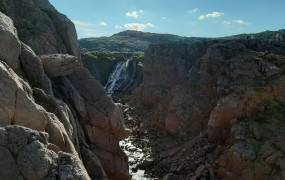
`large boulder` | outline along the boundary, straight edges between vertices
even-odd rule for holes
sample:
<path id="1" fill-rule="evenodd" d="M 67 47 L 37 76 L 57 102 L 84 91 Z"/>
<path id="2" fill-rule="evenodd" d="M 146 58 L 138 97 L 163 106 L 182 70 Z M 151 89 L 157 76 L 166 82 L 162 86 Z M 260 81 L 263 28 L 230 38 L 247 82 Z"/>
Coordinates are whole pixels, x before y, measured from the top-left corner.
<path id="1" fill-rule="evenodd" d="M 81 66 L 78 69 L 68 76 L 54 78 L 54 87 L 59 94 L 56 95 L 63 97 L 69 102 L 76 111 L 81 124 L 85 132 L 84 133 L 89 143 L 91 149 L 85 148 L 81 150 L 82 156 L 89 172 L 93 176 L 99 176 L 95 174 L 91 165 L 95 164 L 98 168 L 98 158 L 104 170 L 100 172 L 101 176 L 103 179 L 105 172 L 110 179 L 129 179 L 128 168 L 128 159 L 119 146 L 119 140 L 127 137 L 128 133 L 125 129 L 123 122 L 122 113 L 120 109 L 114 104 L 110 98 L 106 96 L 103 88 L 97 80 L 90 74 L 88 70 Z M 85 158 L 90 157 L 91 159 Z"/>
<path id="2" fill-rule="evenodd" d="M 82 180 L 90 180 L 88 175 L 82 165 L 80 161 L 78 161 L 75 155 L 59 152 L 57 153 L 49 149 L 48 138 L 48 134 L 36 131 L 26 128 L 18 126 L 7 126 L 0 128 L 0 143 L 1 147 L 0 150 L 1 154 L 0 159 L 0 164 L 1 168 L 0 173 L 1 178 L 6 179 L 16 179 L 23 180 L 21 179 L 33 180 L 56 179 L 60 179 L 64 180 L 69 178 L 73 179 Z"/>
<path id="3" fill-rule="evenodd" d="M 60 121 L 63 125 L 65 129 L 67 134 L 70 138 L 76 149 L 78 153 L 80 153 L 79 148 L 79 140 L 80 136 L 78 131 L 80 131 L 79 128 L 79 122 L 77 122 L 73 115 L 71 110 L 67 104 L 61 100 L 51 95 L 47 94 L 42 90 L 37 88 L 33 89 L 33 94 L 35 98 L 36 103 L 37 103 L 42 106 L 49 112 L 53 113 Z"/>
<path id="4" fill-rule="evenodd" d="M 12 20 L 7 16 L 1 12 L 0 13 L 0 40 L 1 38 L 0 45 L 0 59 L 4 60 L 9 66 L 15 70 L 18 68 L 19 62 L 18 58 L 20 54 L 21 49 L 20 40 L 19 42 L 17 31 Z"/>
<path id="5" fill-rule="evenodd" d="M 85 105 L 85 109 L 88 115 L 85 120 L 86 120 L 83 126 L 86 131 L 87 137 L 91 143 L 92 151 L 97 155 L 101 162 L 107 174 L 110 179 L 129 179 L 128 166 L 128 161 L 126 156 L 119 146 L 119 141 L 128 136 L 128 133 L 125 128 L 123 121 L 122 113 L 120 109 L 115 105 L 109 97 L 107 97 L 102 86 L 90 73 L 87 69 L 81 67 L 68 77 L 70 81 L 72 86 L 82 98 Z M 85 113 L 82 114 L 84 117 Z"/>
<path id="6" fill-rule="evenodd" d="M 80 95 L 84 100 L 86 105 L 86 109 L 89 114 L 89 123 L 93 126 L 99 128 L 103 130 L 107 130 L 116 137 L 120 140 L 126 137 L 128 133 L 126 131 L 123 122 L 122 113 L 119 108 L 115 105 L 111 99 L 106 95 L 102 86 L 90 73 L 86 68 L 82 67 L 77 70 L 71 75 L 69 77 L 70 81 L 77 90 Z M 96 104 L 93 103 L 96 102 Z"/>
<path id="7" fill-rule="evenodd" d="M 50 79 L 47 76 L 44 71 L 43 65 L 41 60 L 34 52 L 29 46 L 22 42 L 21 44 L 21 48 L 20 61 L 22 68 L 23 71 L 30 83 L 32 87 L 35 87 L 40 88 L 44 90 L 49 94 L 52 94 L 52 87 Z"/>
<path id="8" fill-rule="evenodd" d="M 49 77 L 52 77 L 65 76 L 70 74 L 78 68 L 80 67 L 80 64 L 77 57 L 66 54 L 54 54 L 50 55 L 43 55 L 39 57 L 41 58 L 44 68 L 45 72 L 47 73 Z"/>
<path id="9" fill-rule="evenodd" d="M 67 152 L 73 154 L 78 164 L 80 161 L 80 168 L 85 171 L 85 168 L 84 168 L 74 145 L 76 143 L 73 132 L 73 128 L 69 126 L 65 127 L 55 115 L 46 111 L 43 107 L 35 103 L 30 86 L 23 80 L 5 63 L 1 61 L 0 66 L 0 85 L 2 92 L 0 95 L 1 108 L 0 119 L 1 126 L 5 126 L 15 124 L 27 127 L 35 130 L 48 132 L 50 136 L 49 138 L 50 146 L 58 151 L 62 151 Z M 37 164 L 35 165 L 31 164 L 30 166 L 23 164 L 24 172 L 29 174 L 24 174 L 25 178 L 30 179 L 41 179 L 37 177 L 45 176 L 47 174 L 33 174 L 31 171 L 42 167 Z M 33 159 L 26 156 L 30 156 L 31 151 L 33 148 L 40 149 L 40 144 L 35 143 L 32 147 L 26 149 L 25 153 L 24 158 Z M 13 147 L 13 152 L 17 153 L 19 148 L 20 147 Z M 42 162 L 44 166 L 46 163 L 40 159 L 38 163 Z M 27 163 L 26 159 L 22 159 L 23 163 Z M 44 173 L 44 171 L 38 169 L 39 173 Z M 31 154 L 37 156 L 41 154 L 36 154 L 33 153 Z M 41 168 L 47 170 L 46 166 Z M 31 168 L 31 170 L 27 170 L 24 168 Z M 67 129 L 68 132 L 72 131 L 72 133 L 67 133 Z M 9 138 L 14 141 L 13 137 Z"/>
<path id="10" fill-rule="evenodd" d="M 73 136 L 69 137 L 67 131 L 64 126 L 60 121 L 57 116 L 53 114 L 48 112 L 41 106 L 36 103 L 32 95 L 32 91 L 29 85 L 16 74 L 12 69 L 8 67 L 6 63 L 0 61 L 0 84 L 1 90 L 4 90 L 0 94 L 0 100 L 1 104 L 0 109 L 0 123 L 2 126 L 15 124 L 27 127 L 36 130 L 41 131 L 45 131 L 50 133 L 50 142 L 54 144 L 59 147 L 62 151 L 69 152 L 78 155 L 72 142 L 72 137 Z"/>
<path id="11" fill-rule="evenodd" d="M 45 115 L 45 111 L 42 107 L 38 105 L 33 101 L 32 92 L 30 86 L 25 82 L 4 62 L 0 62 L 0 85 L 1 89 L 0 98 L 1 105 L 0 110 L 0 119 L 1 125 L 17 124 L 24 126 L 29 127 L 36 130 L 44 131 L 48 120 Z"/>

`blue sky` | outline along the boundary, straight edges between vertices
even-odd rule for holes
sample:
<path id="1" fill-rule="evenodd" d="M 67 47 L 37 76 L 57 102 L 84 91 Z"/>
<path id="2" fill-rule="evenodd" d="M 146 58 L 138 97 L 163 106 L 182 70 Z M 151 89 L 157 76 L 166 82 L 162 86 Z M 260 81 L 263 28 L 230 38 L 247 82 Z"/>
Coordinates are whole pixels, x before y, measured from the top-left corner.
<path id="1" fill-rule="evenodd" d="M 214 37 L 224 36 L 236 34 L 258 32 L 268 30 L 276 30 L 285 28 L 285 0 L 49 0 L 61 13 L 65 14 L 75 23 L 79 38 L 91 37 L 108 36 L 127 29 L 138 30 L 149 32 L 174 34 L 183 36 Z"/>

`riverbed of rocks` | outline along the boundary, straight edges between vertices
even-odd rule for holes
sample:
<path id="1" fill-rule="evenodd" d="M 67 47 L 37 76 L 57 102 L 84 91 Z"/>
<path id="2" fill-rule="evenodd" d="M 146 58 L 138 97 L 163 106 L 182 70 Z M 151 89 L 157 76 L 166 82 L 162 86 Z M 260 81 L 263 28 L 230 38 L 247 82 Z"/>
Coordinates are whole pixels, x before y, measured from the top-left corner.
<path id="1" fill-rule="evenodd" d="M 124 113 L 125 124 L 132 134 L 128 138 L 120 142 L 120 145 L 129 158 L 130 174 L 132 175 L 132 179 L 137 180 L 141 180 L 148 179 L 146 180 L 162 179 L 166 180 L 179 179 L 217 179 L 214 173 L 214 162 L 218 155 L 222 152 L 223 148 L 222 147 L 213 145 L 209 143 L 205 132 L 196 137 L 178 137 L 159 133 L 154 129 L 146 129 L 143 122 L 136 109 L 125 102 L 120 101 L 123 103 L 119 105 Z"/>

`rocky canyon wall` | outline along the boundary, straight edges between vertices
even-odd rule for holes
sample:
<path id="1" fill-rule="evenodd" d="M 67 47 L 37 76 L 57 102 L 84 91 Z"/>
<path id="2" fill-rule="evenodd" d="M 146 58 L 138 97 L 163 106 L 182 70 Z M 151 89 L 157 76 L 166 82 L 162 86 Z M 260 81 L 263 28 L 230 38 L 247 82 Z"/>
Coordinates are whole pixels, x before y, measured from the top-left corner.
<path id="1" fill-rule="evenodd" d="M 267 93 L 267 88 L 271 88 L 273 98 L 283 103 L 284 100 L 282 96 L 283 92 L 281 87 L 284 75 L 284 55 L 285 50 L 281 51 L 267 44 L 274 43 L 279 43 L 279 46 L 284 46 L 284 40 L 274 39 L 245 40 L 241 39 L 235 40 L 209 40 L 185 44 L 181 43 L 171 44 L 152 45 L 145 53 L 144 68 L 144 77 L 142 86 L 135 92 L 139 95 L 133 98 L 138 98 L 140 103 L 147 109 L 151 109 L 150 113 L 156 113 L 156 116 L 150 121 L 152 125 L 157 126 L 170 133 L 177 133 L 181 129 L 192 129 L 194 134 L 208 127 L 208 121 L 210 117 L 209 126 L 215 120 L 215 112 L 218 108 L 222 108 L 221 104 L 230 101 L 237 103 L 235 107 L 240 107 L 241 114 L 237 113 L 229 113 L 232 114 L 239 114 L 227 118 L 228 120 L 243 116 L 250 112 L 245 113 L 245 106 L 250 107 L 250 111 L 254 109 L 254 105 L 250 106 L 244 103 L 253 98 L 258 92 Z"/>
<path id="2" fill-rule="evenodd" d="M 216 177 L 224 179 L 237 179 L 241 177 L 245 179 L 273 179 L 284 178 L 284 149 L 282 145 L 285 125 L 284 117 L 285 97 L 285 45 L 285 31 L 277 31 L 268 36 L 261 34 L 241 38 L 215 39 L 191 43 L 182 43 L 151 45 L 145 54 L 143 84 L 137 89 L 132 98 L 132 102 L 137 105 L 137 109 L 141 114 L 143 126 L 147 129 L 157 128 L 161 132 L 181 137 L 193 137 L 181 147 L 181 151 L 177 151 L 177 145 L 174 150 L 179 154 L 173 154 L 171 149 L 165 153 L 169 152 L 168 158 L 159 160 L 158 164 L 165 163 L 172 175 L 179 178 L 194 177 Z M 211 145 L 204 145 L 202 149 L 196 141 L 202 137 L 205 132 L 206 139 Z M 219 152 L 208 149 L 213 146 L 221 148 Z M 197 159 L 198 153 L 208 152 Z M 210 162 L 205 160 L 210 157 Z M 195 169 L 185 170 L 190 167 Z M 175 142 L 167 142 L 170 144 Z"/>
<path id="3" fill-rule="evenodd" d="M 127 157 L 119 146 L 119 140 L 127 136 L 122 119 L 122 113 L 110 98 L 106 96 L 103 88 L 97 80 L 82 66 L 76 33 L 73 23 L 65 16 L 61 14 L 46 0 L 0 0 L 0 61 L 0 83 L 1 91 L 0 96 L 1 152 L 1 168 L 0 176 L 9 179 L 52 179 L 129 179 Z"/>

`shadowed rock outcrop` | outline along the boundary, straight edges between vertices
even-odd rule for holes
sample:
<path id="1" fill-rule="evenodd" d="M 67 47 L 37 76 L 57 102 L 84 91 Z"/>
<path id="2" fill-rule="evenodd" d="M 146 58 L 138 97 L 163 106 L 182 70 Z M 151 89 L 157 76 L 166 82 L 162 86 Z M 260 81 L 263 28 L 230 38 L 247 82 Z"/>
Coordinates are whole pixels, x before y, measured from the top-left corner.
<path id="1" fill-rule="evenodd" d="M 28 45 L 34 50 L 36 54 L 44 54 L 67 53 L 72 55 L 79 56 L 79 45 L 78 45 L 76 32 L 73 24 L 65 15 L 61 14 L 46 0 L 1 0 L 1 6 L 0 11 L 4 13 L 12 19 L 13 19 L 16 28 L 17 28 L 20 39 Z"/>

